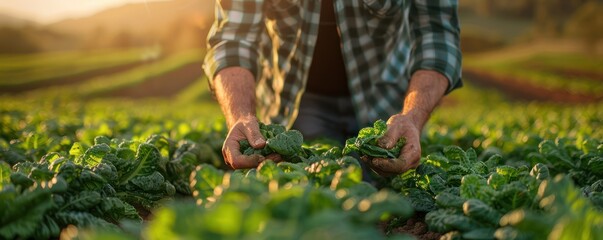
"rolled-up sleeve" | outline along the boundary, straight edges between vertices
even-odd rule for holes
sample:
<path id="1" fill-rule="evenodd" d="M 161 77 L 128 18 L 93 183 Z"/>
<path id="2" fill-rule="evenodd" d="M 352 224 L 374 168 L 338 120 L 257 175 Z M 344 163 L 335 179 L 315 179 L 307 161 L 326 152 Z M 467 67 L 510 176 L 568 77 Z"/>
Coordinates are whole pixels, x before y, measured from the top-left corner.
<path id="1" fill-rule="evenodd" d="M 460 46 L 460 30 L 457 12 L 458 1 L 454 0 L 414 0 L 410 9 L 409 17 L 412 36 L 410 66 L 411 73 L 421 69 L 434 70 L 442 74 L 448 78 L 449 82 L 447 93 L 457 88 L 462 86 L 461 75 L 462 56 Z"/>
<path id="2" fill-rule="evenodd" d="M 215 14 L 215 19 L 208 37 L 208 50 L 206 54 L 203 67 L 206 75 L 208 76 L 210 85 L 213 89 L 213 80 L 216 74 L 224 68 L 237 66 L 248 69 L 257 77 L 259 66 L 259 52 L 258 45 L 259 37 L 263 20 L 262 6 L 264 1 L 260 0 L 253 1 L 249 0 L 224 0 L 220 1 L 216 1 Z"/>

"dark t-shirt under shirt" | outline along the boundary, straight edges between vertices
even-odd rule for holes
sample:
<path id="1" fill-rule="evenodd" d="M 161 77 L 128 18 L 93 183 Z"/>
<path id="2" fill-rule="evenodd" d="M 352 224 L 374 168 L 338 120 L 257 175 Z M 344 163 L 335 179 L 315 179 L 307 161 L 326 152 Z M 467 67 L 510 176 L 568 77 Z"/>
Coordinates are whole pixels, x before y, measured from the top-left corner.
<path id="1" fill-rule="evenodd" d="M 332 0 L 322 0 L 321 13 L 318 37 L 315 47 L 313 59 L 309 72 L 308 83 L 307 81 L 306 91 L 323 95 L 336 96 L 350 96 L 347 80 L 347 77 L 341 50 L 341 43 L 339 34 L 337 28 L 336 19 Z"/>

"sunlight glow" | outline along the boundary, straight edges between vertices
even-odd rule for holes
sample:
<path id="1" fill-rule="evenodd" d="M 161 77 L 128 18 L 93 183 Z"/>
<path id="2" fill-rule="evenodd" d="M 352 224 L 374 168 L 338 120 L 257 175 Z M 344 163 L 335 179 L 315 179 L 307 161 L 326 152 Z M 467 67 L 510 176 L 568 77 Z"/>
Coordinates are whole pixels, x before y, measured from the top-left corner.
<path id="1" fill-rule="evenodd" d="M 129 3 L 159 1 L 162 0 L 2 0 L 0 3 L 0 14 L 4 13 L 21 18 L 44 24 L 55 22 L 68 18 L 75 18 L 89 15 L 110 7 L 120 6 Z"/>

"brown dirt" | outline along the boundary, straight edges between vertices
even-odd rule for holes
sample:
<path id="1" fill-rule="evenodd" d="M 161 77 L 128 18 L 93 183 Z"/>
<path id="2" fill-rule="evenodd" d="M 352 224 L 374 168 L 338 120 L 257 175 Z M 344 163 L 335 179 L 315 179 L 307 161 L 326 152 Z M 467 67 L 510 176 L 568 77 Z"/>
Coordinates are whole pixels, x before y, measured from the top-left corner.
<path id="1" fill-rule="evenodd" d="M 161 75 L 152 77 L 140 84 L 119 89 L 110 92 L 97 97 L 109 97 L 132 98 L 137 99 L 151 97 L 170 97 L 175 95 L 183 89 L 191 84 L 203 74 L 201 66 L 201 62 L 194 62 L 183 66 L 177 69 Z"/>
<path id="2" fill-rule="evenodd" d="M 425 213 L 417 212 L 414 216 L 407 220 L 404 225 L 395 227 L 391 230 L 390 234 L 406 234 L 411 235 L 420 240 L 434 240 L 438 239 L 443 235 L 440 233 L 432 232 L 428 230 L 428 227 L 424 220 L 425 218 Z M 380 225 L 381 230 L 385 232 L 385 228 L 387 227 L 387 222 Z"/>
<path id="3" fill-rule="evenodd" d="M 596 82 L 603 83 L 603 73 L 594 72 L 590 71 L 574 69 L 559 69 L 551 67 L 544 66 L 536 64 L 530 64 L 529 67 L 530 67 L 537 70 L 541 70 L 549 72 L 568 78 L 581 78 L 590 80 L 594 82 Z"/>
<path id="4" fill-rule="evenodd" d="M 510 77 L 496 75 L 485 71 L 474 69 L 466 69 L 463 70 L 463 74 L 466 79 L 480 86 L 487 87 L 492 87 L 500 90 L 509 96 L 517 100 L 538 101 L 572 104 L 577 104 L 598 102 L 603 100 L 603 95 L 589 95 L 572 93 L 565 90 L 555 90 L 543 88 L 539 86 L 533 85 L 522 80 Z"/>
<path id="5" fill-rule="evenodd" d="M 146 209 L 140 205 L 136 204 L 133 205 L 136 210 L 137 211 L 139 216 L 144 220 L 142 221 L 147 221 L 151 219 L 152 219 L 153 215 L 154 214 L 150 211 Z"/>
<path id="6" fill-rule="evenodd" d="M 103 76 L 130 70 L 135 68 L 144 64 L 143 62 L 136 62 L 122 65 L 99 69 L 89 71 L 81 73 L 68 76 L 53 78 L 46 79 L 29 83 L 22 84 L 11 86 L 3 86 L 0 89 L 0 94 L 16 94 L 28 91 L 44 88 L 56 86 L 61 86 L 73 84 L 80 84 L 97 77 Z"/>

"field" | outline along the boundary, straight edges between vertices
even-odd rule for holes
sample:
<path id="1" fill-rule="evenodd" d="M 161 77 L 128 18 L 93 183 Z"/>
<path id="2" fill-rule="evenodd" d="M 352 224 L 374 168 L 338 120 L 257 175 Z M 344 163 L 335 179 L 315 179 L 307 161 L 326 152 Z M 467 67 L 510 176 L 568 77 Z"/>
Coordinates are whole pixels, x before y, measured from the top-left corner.
<path id="1" fill-rule="evenodd" d="M 489 60 L 468 58 L 466 62 L 465 73 L 468 77 L 480 80 L 484 83 L 515 91 L 518 96 L 540 100 L 552 100 L 560 102 L 568 101 L 573 103 L 596 102 L 603 99 L 603 71 L 600 67 L 603 63 L 600 57 L 566 53 L 543 53 L 512 60 Z"/>
<path id="2" fill-rule="evenodd" d="M 152 49 L 89 53 L 58 53 L 54 55 L 0 56 L 0 197 L 0 238 L 15 239 L 246 239 L 603 239 L 603 83 L 600 58 L 576 53 L 539 52 L 516 58 L 488 58 L 477 55 L 466 57 L 465 87 L 446 96 L 423 131 L 422 142 L 423 154 L 420 167 L 397 176 L 378 177 L 375 186 L 363 181 L 359 160 L 341 153 L 345 148 L 329 141 L 307 142 L 294 147 L 300 151 L 288 155 L 289 162 L 264 162 L 256 169 L 232 171 L 225 166 L 221 154 L 221 146 L 226 134 L 223 117 L 213 99 L 201 70 L 202 50 L 166 56 L 159 55 Z"/>

